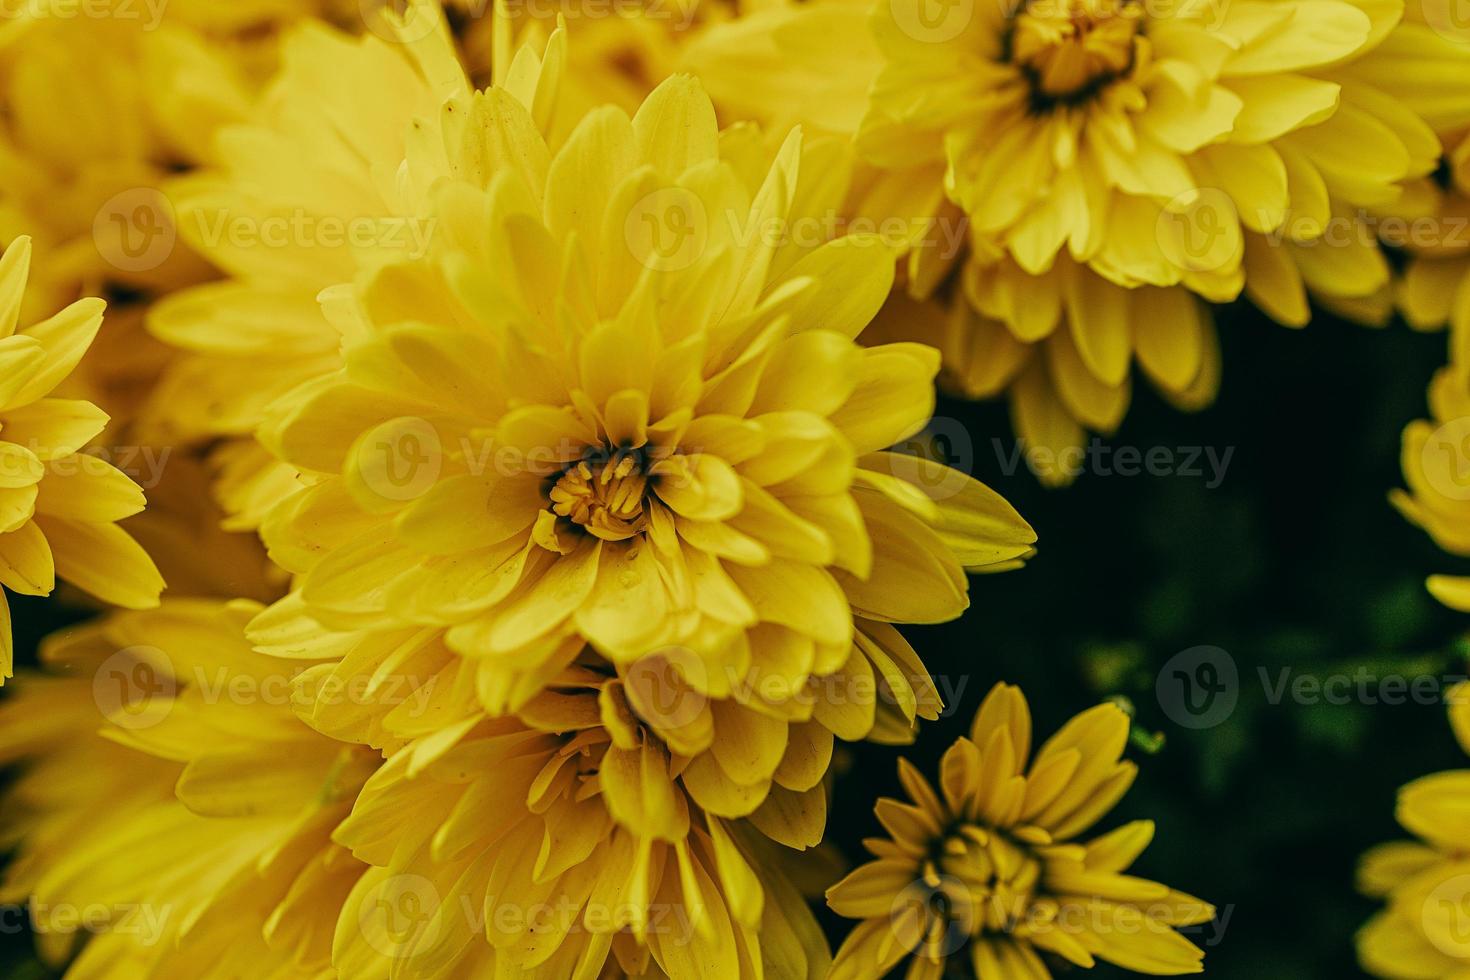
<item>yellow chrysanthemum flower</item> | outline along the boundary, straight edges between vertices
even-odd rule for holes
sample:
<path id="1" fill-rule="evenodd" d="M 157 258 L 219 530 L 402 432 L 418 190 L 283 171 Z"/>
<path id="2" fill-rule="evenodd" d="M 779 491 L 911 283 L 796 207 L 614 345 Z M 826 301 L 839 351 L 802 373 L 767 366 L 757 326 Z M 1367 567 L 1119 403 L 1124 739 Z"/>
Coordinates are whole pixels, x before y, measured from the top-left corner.
<path id="1" fill-rule="evenodd" d="M 80 296 L 102 294 L 108 285 L 154 293 L 206 277 L 209 268 L 187 249 L 170 247 L 175 236 L 158 190 L 173 173 L 211 158 L 210 136 L 219 126 L 243 120 L 248 114 L 253 55 L 260 42 L 235 40 L 243 31 L 262 38 L 261 28 L 319 6 L 302 0 L 275 3 L 143 2 L 100 0 L 81 10 L 43 3 L 17 4 L 6 15 L 0 35 L 0 67 L 5 115 L 0 131 L 0 243 L 24 234 L 35 238 L 47 258 L 27 311 L 31 316 L 49 315 Z M 58 125 L 57 105 L 68 106 L 68 121 Z"/>
<path id="2" fill-rule="evenodd" d="M 1414 421 L 1405 428 L 1402 440 L 1401 462 L 1407 489 L 1391 491 L 1390 502 L 1409 520 L 1426 531 L 1441 548 L 1452 554 L 1470 557 L 1470 458 L 1465 451 L 1470 441 L 1470 371 L 1462 364 L 1453 362 L 1436 373 L 1428 392 L 1432 419 Z M 1470 578 L 1434 574 L 1426 582 L 1434 597 L 1455 609 L 1470 612 Z"/>
<path id="3" fill-rule="evenodd" d="M 979 979 L 1050 980 L 1045 954 L 1086 969 L 1101 960 L 1154 976 L 1201 973 L 1204 953 L 1175 930 L 1211 920 L 1215 909 L 1196 898 L 1124 873 L 1153 838 L 1154 824 L 1139 820 L 1082 844 L 1076 839 L 1110 811 L 1132 785 L 1138 767 L 1121 759 L 1131 722 L 1118 707 L 1106 703 L 1074 717 L 1030 759 L 1032 732 L 1028 705 L 1020 690 L 1002 683 L 992 690 L 975 717 L 969 738 L 960 738 L 942 759 L 939 793 L 904 759 L 898 770 L 911 802 L 881 799 L 875 812 L 890 836 L 867 842 L 874 857 L 828 891 L 829 905 L 841 915 L 864 920 L 841 945 L 830 980 L 872 980 L 913 955 L 907 975 L 912 980 L 939 980 L 949 956 L 967 954 Z"/>
<path id="4" fill-rule="evenodd" d="M 430 260 L 385 268 L 361 287 L 357 307 L 336 309 L 354 324 L 342 372 L 309 384 L 277 406 L 261 439 L 315 483 L 274 510 L 263 529 L 274 559 L 299 576 L 299 588 L 279 611 L 339 630 L 440 629 L 448 646 L 474 662 L 479 696 L 493 712 L 515 707 L 579 655 L 585 643 L 623 669 L 655 653 L 677 661 L 685 680 L 716 701 L 739 695 L 779 727 L 810 680 L 878 662 L 908 666 L 913 655 L 888 623 L 947 621 L 968 605 L 965 570 L 1010 568 L 1031 553 L 1034 533 L 996 493 L 937 463 L 884 451 L 923 428 L 932 411 L 936 353 L 913 344 L 863 350 L 852 341 L 887 294 L 893 254 L 873 239 L 847 238 L 816 247 L 749 231 L 792 220 L 832 188 L 802 175 L 799 137 L 788 140 L 773 165 L 744 173 L 722 157 L 713 109 L 698 85 L 677 77 L 659 88 L 632 121 L 612 106 L 587 117 L 560 151 L 551 155 L 523 105 L 496 89 L 465 105 L 459 172 L 486 177 L 440 185 L 442 250 Z M 660 231 L 691 232 L 675 251 L 655 252 Z"/>
<path id="5" fill-rule="evenodd" d="M 332 942 L 341 905 L 367 868 L 331 839 L 332 830 L 347 816 L 363 782 L 382 762 L 378 752 L 324 738 L 293 717 L 289 680 L 278 661 L 251 653 L 242 628 L 259 607 L 173 600 L 157 611 L 121 614 L 53 637 L 41 650 L 50 675 L 23 676 L 0 708 L 0 760 L 21 764 L 21 774 L 4 799 L 5 839 L 19 842 L 18 858 L 8 866 L 0 895 L 9 902 L 28 903 L 44 960 L 59 967 L 72 960 L 67 976 L 127 980 L 175 977 L 329 977 Z"/>
<path id="6" fill-rule="evenodd" d="M 0 585 L 23 595 L 49 595 L 57 574 L 101 600 L 134 609 L 156 605 L 164 583 L 149 557 L 116 522 L 137 513 L 145 507 L 143 491 L 121 471 L 100 457 L 78 452 L 107 426 L 108 416 L 89 402 L 49 397 L 85 354 L 101 326 L 105 304 L 99 299 L 79 300 L 46 320 L 18 330 L 31 260 L 31 240 L 21 237 L 0 258 L 0 468 Z M 9 606 L 0 590 L 0 682 L 11 674 L 12 653 Z"/>
<path id="7" fill-rule="evenodd" d="M 640 704 L 621 680 L 610 679 L 588 662 L 526 705 L 519 717 L 484 720 L 417 739 L 395 754 L 368 782 L 353 811 L 334 836 L 374 868 L 359 883 L 343 909 L 334 963 L 343 980 L 381 978 L 385 953 L 393 960 L 394 976 L 721 977 L 778 976 L 819 980 L 831 961 L 824 938 L 803 898 L 781 874 L 779 850 L 755 833 L 777 819 L 820 835 L 821 814 L 790 801 L 782 815 L 756 823 L 723 820 L 701 810 L 680 781 L 682 764 L 635 714 Z M 373 911 L 385 896 L 420 913 L 393 933 Z M 819 783 L 826 764 L 787 764 L 793 773 L 804 765 Z M 721 752 L 748 752 L 730 732 Z M 484 912 L 478 919 L 458 914 L 461 907 Z"/>
<path id="8" fill-rule="evenodd" d="M 1126 0 L 1042 0 L 1014 5 L 835 2 L 754 14 L 695 41 L 687 62 L 708 80 L 720 104 L 759 118 L 793 119 L 855 136 L 864 167 L 845 212 L 851 222 L 899 221 L 912 248 L 905 267 L 908 293 L 920 300 L 937 294 L 944 311 L 918 312 L 902 302 L 886 319 L 946 350 L 947 386 L 970 397 L 1009 393 L 1016 430 L 1029 443 L 1059 452 L 1082 444 L 1086 428 L 1111 433 L 1127 411 L 1132 361 L 1175 405 L 1195 409 L 1212 400 L 1220 372 L 1213 327 L 1199 298 L 1224 303 L 1242 292 L 1283 323 L 1306 323 L 1309 292 L 1343 312 L 1381 320 L 1389 310 L 1389 266 L 1368 223 L 1372 210 L 1397 202 L 1403 183 L 1433 171 L 1440 147 L 1424 115 L 1462 114 L 1455 92 L 1470 53 L 1419 24 L 1402 24 L 1403 4 L 1275 1 L 1154 5 Z M 1060 470 L 1040 475 L 1054 483 L 1068 480 Z"/>
<path id="9" fill-rule="evenodd" d="M 264 510 L 296 488 L 295 473 L 273 461 L 249 438 L 269 402 L 306 380 L 328 374 L 338 366 L 342 334 L 320 315 L 318 296 L 383 263 L 423 254 L 433 224 L 426 210 L 430 186 L 450 174 L 444 142 L 458 137 L 454 112 L 463 111 L 472 91 L 439 6 L 418 0 L 399 18 L 380 9 L 375 31 L 354 38 L 318 22 L 290 30 L 282 42 L 280 69 L 247 123 L 221 129 L 213 149 L 219 163 L 173 183 L 166 188 L 178 212 L 180 236 L 228 276 L 163 298 L 149 313 L 149 329 L 182 352 L 155 388 L 149 420 L 158 439 L 172 443 L 226 439 L 212 460 L 221 473 L 217 490 L 235 528 L 254 528 Z M 533 111 L 544 130 L 554 127 L 565 36 L 559 30 L 541 47 L 524 47 L 498 67 L 504 86 Z"/>
<path id="10" fill-rule="evenodd" d="M 1465 916 L 1470 913 L 1470 835 L 1463 816 L 1470 808 L 1470 770 L 1440 772 L 1413 782 L 1400 791 L 1396 815 L 1399 823 L 1419 840 L 1384 844 L 1364 854 L 1357 880 L 1362 893 L 1385 900 L 1388 906 L 1365 925 L 1357 937 L 1359 963 L 1367 973 L 1390 980 L 1463 980 L 1470 975 L 1470 943 L 1465 926 Z M 1470 684 L 1460 684 L 1447 694 L 1451 724 L 1461 748 L 1470 754 Z"/>

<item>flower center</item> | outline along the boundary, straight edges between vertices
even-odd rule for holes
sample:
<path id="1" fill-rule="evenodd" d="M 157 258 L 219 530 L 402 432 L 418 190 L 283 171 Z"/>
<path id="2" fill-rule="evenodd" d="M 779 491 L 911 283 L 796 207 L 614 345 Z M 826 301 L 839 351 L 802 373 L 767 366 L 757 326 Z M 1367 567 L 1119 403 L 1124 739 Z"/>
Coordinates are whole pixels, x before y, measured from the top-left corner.
<path id="1" fill-rule="evenodd" d="M 1011 41 L 1011 59 L 1028 74 L 1040 97 L 1053 100 L 1075 99 L 1090 93 L 1099 86 L 1126 73 L 1133 63 L 1135 42 L 1143 10 L 1136 0 L 1030 0 L 1015 20 Z"/>
<path id="2" fill-rule="evenodd" d="M 634 537 L 643 530 L 647 520 L 643 505 L 648 481 L 642 463 L 642 454 L 635 450 L 617 450 L 605 459 L 582 460 L 562 473 L 549 493 L 553 512 L 584 528 L 590 533 L 604 540 L 619 541 Z"/>
<path id="3" fill-rule="evenodd" d="M 966 824 L 954 828 L 949 836 L 942 840 L 925 870 L 931 884 L 947 883 L 951 892 L 948 912 L 952 924 L 962 924 L 971 933 L 1008 933 L 1046 911 L 1037 907 L 1037 893 L 1042 871 L 1041 863 L 1028 846 L 1000 832 Z"/>

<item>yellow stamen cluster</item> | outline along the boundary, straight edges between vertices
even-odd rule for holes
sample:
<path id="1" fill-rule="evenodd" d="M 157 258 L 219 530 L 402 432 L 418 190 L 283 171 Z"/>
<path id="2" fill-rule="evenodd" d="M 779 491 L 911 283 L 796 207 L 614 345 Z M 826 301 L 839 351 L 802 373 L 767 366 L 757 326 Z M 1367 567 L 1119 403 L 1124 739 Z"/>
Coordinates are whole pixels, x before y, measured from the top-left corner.
<path id="1" fill-rule="evenodd" d="M 553 511 L 601 539 L 611 541 L 627 540 L 639 534 L 645 526 L 644 498 L 648 482 L 636 453 L 618 452 L 605 461 L 580 461 L 559 477 L 549 494 Z"/>

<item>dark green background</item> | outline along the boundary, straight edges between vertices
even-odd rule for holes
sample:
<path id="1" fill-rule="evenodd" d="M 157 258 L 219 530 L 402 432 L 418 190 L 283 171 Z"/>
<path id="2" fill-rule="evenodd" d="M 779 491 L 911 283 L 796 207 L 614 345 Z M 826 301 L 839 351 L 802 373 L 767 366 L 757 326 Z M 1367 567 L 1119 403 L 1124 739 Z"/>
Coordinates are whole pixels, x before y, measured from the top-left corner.
<path id="1" fill-rule="evenodd" d="M 1431 571 L 1470 572 L 1470 563 L 1443 554 L 1388 506 L 1385 492 L 1401 483 L 1398 460 L 1401 428 L 1425 413 L 1425 385 L 1445 356 L 1444 336 L 1368 330 L 1323 318 L 1304 331 L 1286 331 L 1241 305 L 1220 312 L 1225 377 L 1219 402 L 1205 413 L 1182 415 L 1141 388 L 1114 445 L 1235 448 L 1224 483 L 1208 490 L 1205 478 L 1085 475 L 1069 490 L 1045 491 L 1026 470 L 1005 477 L 991 438 L 1011 439 L 1004 406 L 943 402 L 939 411 L 973 433 L 975 475 L 1004 492 L 1040 534 L 1040 553 L 1025 570 L 974 580 L 972 610 L 956 624 L 906 631 L 933 671 L 965 682 L 962 699 L 909 750 L 857 745 L 835 792 L 829 838 L 854 857 L 861 838 L 880 832 L 870 808 L 877 795 L 898 793 L 893 767 L 902 751 L 931 773 L 944 748 L 963 731 L 990 685 L 1002 679 L 1022 685 L 1031 700 L 1039 742 L 1070 716 L 1107 696 L 1124 695 L 1136 705 L 1139 728 L 1166 736 L 1157 754 L 1130 751 L 1143 768 L 1134 790 L 1102 827 L 1145 816 L 1158 821 L 1158 838 L 1134 870 L 1233 910 L 1221 944 L 1208 950 L 1207 975 L 1228 980 L 1356 977 L 1351 936 L 1375 906 L 1353 892 L 1354 861 L 1367 846 L 1398 835 L 1392 815 L 1396 787 L 1420 775 L 1463 764 L 1440 707 L 1268 704 L 1255 670 L 1331 675 L 1366 665 L 1376 674 L 1461 673 L 1455 653 L 1464 618 L 1437 606 L 1421 587 Z M 1154 697 L 1154 673 L 1173 653 L 1205 643 L 1227 649 L 1240 667 L 1243 697 L 1228 723 L 1195 732 L 1173 726 Z M 31 659 L 37 638 L 72 615 L 52 602 L 15 601 L 17 648 L 22 664 Z M 0 936 L 0 977 L 43 976 L 29 959 L 27 937 Z M 847 924 L 829 918 L 836 941 Z"/>

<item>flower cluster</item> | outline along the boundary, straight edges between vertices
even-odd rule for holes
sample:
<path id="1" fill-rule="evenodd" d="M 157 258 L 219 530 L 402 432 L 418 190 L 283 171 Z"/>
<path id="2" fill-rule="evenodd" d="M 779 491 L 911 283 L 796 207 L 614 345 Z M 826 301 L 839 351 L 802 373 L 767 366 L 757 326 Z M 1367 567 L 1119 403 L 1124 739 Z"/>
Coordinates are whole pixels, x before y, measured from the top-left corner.
<path id="1" fill-rule="evenodd" d="M 1432 388 L 1435 419 L 1406 432 L 1404 512 L 1452 550 L 1470 554 L 1470 428 L 1470 235 L 1455 237 L 1470 189 L 1470 48 L 1398 0 L 1077 0 L 764 3 L 534 0 L 24 0 L 0 9 L 0 584 L 12 594 L 47 595 L 59 578 L 114 609 L 50 637 L 0 702 L 5 867 L 0 901 L 26 907 L 43 962 L 76 978 L 787 978 L 974 977 L 1035 979 L 1101 962 L 1154 976 L 1200 972 L 1205 954 L 1187 936 L 1214 908 L 1128 871 L 1154 837 L 1146 819 L 1093 835 L 1135 780 L 1128 713 L 1111 701 L 1075 717 L 1032 756 L 1030 708 L 1017 688 L 996 686 L 930 783 L 906 760 L 898 770 L 910 802 L 879 801 L 872 860 L 842 877 L 827 832 L 846 742 L 907 746 L 948 708 L 910 629 L 960 620 L 984 574 L 1017 571 L 1037 554 L 1037 534 L 1003 495 L 931 452 L 939 394 L 1008 395 L 1018 436 L 1059 452 L 1123 421 L 1134 365 L 1174 404 L 1204 407 L 1222 380 L 1212 308 L 1244 297 L 1275 321 L 1302 327 L 1314 303 L 1361 320 L 1450 329 L 1455 356 Z M 1431 846 L 1372 858 L 1364 878 L 1392 907 L 1364 936 L 1364 960 L 1378 970 L 1423 938 L 1402 911 L 1456 868 L 1455 786 L 1406 790 L 1403 822 Z M 822 899 L 857 923 L 835 949 L 812 904 Z M 11 613 L 0 592 L 0 674 L 12 673 Z M 1470 610 L 1465 582 L 1434 579 L 1437 594 Z"/>

